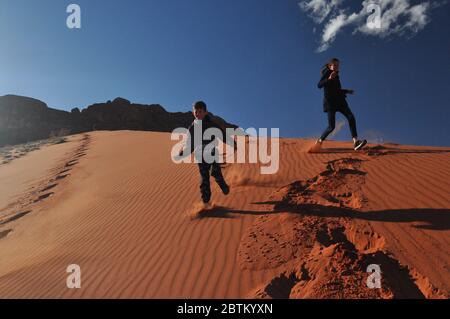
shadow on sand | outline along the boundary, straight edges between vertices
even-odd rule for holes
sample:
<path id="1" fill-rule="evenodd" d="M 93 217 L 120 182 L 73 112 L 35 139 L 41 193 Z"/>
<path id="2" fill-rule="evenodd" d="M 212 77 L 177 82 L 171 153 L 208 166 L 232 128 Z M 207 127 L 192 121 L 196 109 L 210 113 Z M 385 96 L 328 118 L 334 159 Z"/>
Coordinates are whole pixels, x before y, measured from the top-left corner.
<path id="1" fill-rule="evenodd" d="M 201 218 L 236 218 L 232 215 L 259 215 L 274 214 L 286 212 L 299 214 L 307 216 L 326 217 L 344 217 L 369 221 L 392 222 L 412 222 L 420 224 L 412 227 L 433 230 L 450 230 L 450 209 L 439 209 L 427 208 L 419 209 L 415 208 L 409 209 L 394 209 L 364 212 L 341 208 L 318 205 L 301 205 L 295 208 L 285 206 L 282 202 L 270 201 L 267 202 L 258 202 L 252 204 L 267 205 L 272 205 L 275 207 L 271 210 L 263 210 L 259 211 L 255 210 L 238 210 L 219 206 L 211 210 L 206 213 L 202 214 Z"/>

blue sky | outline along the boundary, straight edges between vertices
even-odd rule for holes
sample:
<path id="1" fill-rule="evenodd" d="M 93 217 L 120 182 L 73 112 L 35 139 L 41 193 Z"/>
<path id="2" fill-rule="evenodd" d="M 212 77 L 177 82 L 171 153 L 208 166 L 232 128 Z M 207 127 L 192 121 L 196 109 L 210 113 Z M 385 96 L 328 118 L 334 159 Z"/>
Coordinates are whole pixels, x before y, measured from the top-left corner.
<path id="1" fill-rule="evenodd" d="M 159 103 L 169 111 L 188 111 L 193 100 L 204 99 L 212 112 L 243 127 L 279 127 L 282 137 L 317 137 L 326 126 L 326 117 L 322 110 L 322 92 L 316 88 L 321 66 L 331 57 L 338 57 L 342 60 L 341 80 L 345 88 L 353 88 L 357 93 L 348 100 L 357 119 L 360 136 L 409 144 L 450 146 L 449 122 L 450 62 L 450 6 L 448 2 L 397 0 L 405 7 L 395 8 L 391 0 L 384 0 L 383 17 L 389 21 L 376 35 L 364 30 L 360 14 L 364 8 L 362 1 L 326 0 L 295 1 L 291 0 L 137 0 L 133 1 L 103 0 L 0 0 L 0 36 L 2 43 L 0 54 L 0 95 L 15 94 L 39 98 L 51 107 L 67 110 L 109 100 L 121 96 L 137 103 Z M 79 31 L 66 28 L 66 8 L 71 2 L 80 5 L 82 26 Z M 347 124 L 334 138 L 349 139 Z"/>

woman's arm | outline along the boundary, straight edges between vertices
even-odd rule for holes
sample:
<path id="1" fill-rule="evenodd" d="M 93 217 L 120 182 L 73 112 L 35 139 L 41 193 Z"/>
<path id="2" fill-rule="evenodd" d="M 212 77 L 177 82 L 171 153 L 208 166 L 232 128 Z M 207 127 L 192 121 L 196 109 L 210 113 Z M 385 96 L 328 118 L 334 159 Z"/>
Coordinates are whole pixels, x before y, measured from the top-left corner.
<path id="1" fill-rule="evenodd" d="M 317 87 L 320 89 L 321 89 L 327 84 L 330 73 L 330 71 L 329 73 L 328 71 L 324 73 L 318 83 Z"/>
<path id="2" fill-rule="evenodd" d="M 317 86 L 318 86 L 319 90 L 320 89 L 327 85 L 329 81 L 334 79 L 337 75 L 337 73 L 332 71 L 328 69 L 322 76 Z"/>
<path id="3" fill-rule="evenodd" d="M 352 89 L 343 89 L 341 90 L 344 94 L 348 94 L 352 95 L 354 94 L 354 90 Z"/>

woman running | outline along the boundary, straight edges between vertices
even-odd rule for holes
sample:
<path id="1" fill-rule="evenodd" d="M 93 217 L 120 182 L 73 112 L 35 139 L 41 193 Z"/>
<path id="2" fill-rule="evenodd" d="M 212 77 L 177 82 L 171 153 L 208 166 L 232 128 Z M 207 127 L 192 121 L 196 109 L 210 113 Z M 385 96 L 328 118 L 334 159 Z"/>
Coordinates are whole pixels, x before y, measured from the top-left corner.
<path id="1" fill-rule="evenodd" d="M 346 100 L 346 95 L 349 94 L 353 95 L 355 90 L 342 89 L 339 77 L 339 66 L 340 62 L 338 58 L 333 58 L 321 71 L 322 75 L 318 85 L 319 89 L 324 89 L 324 112 L 326 112 L 328 117 L 328 126 L 313 147 L 311 151 L 319 151 L 322 145 L 322 143 L 335 128 L 336 111 L 342 113 L 348 120 L 355 150 L 360 150 L 367 144 L 367 140 L 358 140 L 355 117 L 350 109 Z"/>

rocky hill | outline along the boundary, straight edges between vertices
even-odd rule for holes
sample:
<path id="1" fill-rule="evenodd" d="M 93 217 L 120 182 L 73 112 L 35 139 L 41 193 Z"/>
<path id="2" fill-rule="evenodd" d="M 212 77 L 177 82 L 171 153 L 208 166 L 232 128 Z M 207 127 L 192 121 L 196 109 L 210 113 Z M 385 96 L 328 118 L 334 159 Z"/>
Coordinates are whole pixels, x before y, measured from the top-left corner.
<path id="1" fill-rule="evenodd" d="M 32 98 L 12 95 L 0 96 L 0 146 L 17 144 L 47 138 L 55 135 L 72 134 L 96 130 L 132 130 L 149 131 L 170 132 L 178 127 L 187 127 L 193 119 L 191 112 L 178 112 L 174 113 L 168 112 L 160 105 L 156 104 L 149 105 L 135 104 L 123 98 L 117 98 L 111 101 L 91 105 L 84 109 L 74 108 L 69 112 L 50 108 L 43 102 Z M 217 122 L 227 127 L 237 127 L 228 123 L 219 117 L 214 116 Z"/>

